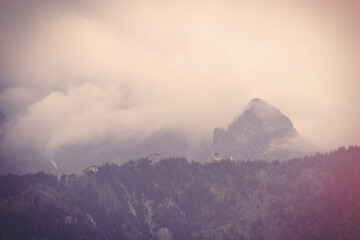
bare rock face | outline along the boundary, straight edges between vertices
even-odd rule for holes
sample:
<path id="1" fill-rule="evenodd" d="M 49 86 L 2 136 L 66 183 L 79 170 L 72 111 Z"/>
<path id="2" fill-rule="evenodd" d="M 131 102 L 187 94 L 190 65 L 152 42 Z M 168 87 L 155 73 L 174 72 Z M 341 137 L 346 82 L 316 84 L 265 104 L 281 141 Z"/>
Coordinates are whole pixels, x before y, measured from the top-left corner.
<path id="1" fill-rule="evenodd" d="M 300 157 L 315 151 L 315 147 L 300 136 L 296 130 L 288 117 L 283 114 L 276 108 L 272 106 L 260 99 L 253 99 L 241 116 L 238 117 L 234 122 L 230 124 L 227 130 L 215 128 L 213 136 L 213 141 L 211 149 L 212 153 L 219 155 L 223 159 L 228 158 L 236 160 L 251 160 L 262 159 L 270 161 L 277 159 L 280 160 L 287 160 L 291 158 Z"/>

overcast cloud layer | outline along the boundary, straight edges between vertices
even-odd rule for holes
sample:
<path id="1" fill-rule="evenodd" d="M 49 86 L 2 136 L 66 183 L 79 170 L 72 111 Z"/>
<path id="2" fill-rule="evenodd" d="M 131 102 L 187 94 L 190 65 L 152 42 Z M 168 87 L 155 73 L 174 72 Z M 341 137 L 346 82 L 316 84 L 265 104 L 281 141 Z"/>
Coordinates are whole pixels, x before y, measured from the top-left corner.
<path id="1" fill-rule="evenodd" d="M 292 120 L 297 130 L 324 151 L 343 145 L 360 144 L 360 93 L 360 7 L 358 1 L 130 1 L 59 1 L 51 4 L 46 1 L 2 1 L 0 4 L 0 109 L 7 116 L 2 151 L 17 152 L 29 147 L 49 159 L 54 151 L 66 145 L 94 143 L 110 138 L 121 139 L 137 136 L 145 136 L 159 129 L 165 128 L 184 131 L 190 139 L 210 138 L 214 127 L 225 127 L 240 114 L 244 106 L 254 97 L 261 98 L 278 108 Z"/>

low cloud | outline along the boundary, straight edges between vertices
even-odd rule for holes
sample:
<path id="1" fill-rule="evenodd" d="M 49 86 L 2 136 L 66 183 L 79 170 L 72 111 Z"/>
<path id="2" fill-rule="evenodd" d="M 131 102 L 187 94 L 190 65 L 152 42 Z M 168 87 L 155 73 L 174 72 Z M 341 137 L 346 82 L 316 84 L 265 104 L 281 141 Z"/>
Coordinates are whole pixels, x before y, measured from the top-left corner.
<path id="1" fill-rule="evenodd" d="M 354 133 L 360 119 L 358 91 L 359 87 L 359 58 L 353 53 L 360 48 L 350 36 L 350 30 L 355 38 L 359 33 L 354 30 L 359 25 L 346 21 L 344 9 L 327 8 L 322 10 L 315 4 L 264 2 L 248 2 L 234 3 L 230 1 L 191 2 L 183 1 L 168 3 L 157 1 L 152 4 L 142 2 L 120 3 L 113 1 L 102 3 L 96 1 L 42 5 L 36 0 L 32 4 L 6 3 L 0 12 L 8 22 L 0 25 L 1 36 L 5 36 L 0 42 L 0 48 L 4 54 L 0 58 L 1 81 L 0 108 L 7 116 L 9 120 L 3 140 L 3 150 L 17 152 L 25 148 L 32 148 L 47 159 L 57 150 L 67 145 L 90 144 L 110 138 L 121 140 L 136 136 L 144 137 L 163 128 L 183 131 L 189 140 L 209 138 L 215 126 L 225 127 L 238 115 L 252 97 L 262 98 L 277 107 L 290 117 L 299 132 L 325 150 L 344 144 L 360 144 L 360 136 Z"/>

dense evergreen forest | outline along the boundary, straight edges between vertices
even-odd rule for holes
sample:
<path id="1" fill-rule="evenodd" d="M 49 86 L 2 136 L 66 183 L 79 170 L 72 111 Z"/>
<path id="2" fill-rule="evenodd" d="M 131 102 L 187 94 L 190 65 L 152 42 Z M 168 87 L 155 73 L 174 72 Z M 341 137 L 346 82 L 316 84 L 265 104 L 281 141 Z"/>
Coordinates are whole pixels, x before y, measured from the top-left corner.
<path id="1" fill-rule="evenodd" d="M 148 158 L 128 162 L 120 166 L 108 164 L 98 167 L 91 167 L 76 175 L 62 175 L 59 179 L 55 176 L 43 173 L 23 175 L 0 175 L 0 239 L 50 239 L 180 239 L 360 239 L 360 148 L 355 145 L 328 153 L 282 162 L 249 161 L 239 162 L 225 160 L 202 164 L 179 158 L 166 159 L 157 161 Z"/>

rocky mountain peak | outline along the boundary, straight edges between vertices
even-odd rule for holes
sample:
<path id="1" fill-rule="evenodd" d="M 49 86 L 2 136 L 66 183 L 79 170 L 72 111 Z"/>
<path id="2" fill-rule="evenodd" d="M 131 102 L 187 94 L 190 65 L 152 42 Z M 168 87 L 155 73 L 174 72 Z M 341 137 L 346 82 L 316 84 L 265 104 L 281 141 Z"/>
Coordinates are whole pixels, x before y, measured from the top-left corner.
<path id="1" fill-rule="evenodd" d="M 215 128 L 213 136 L 212 152 L 217 154 L 224 158 L 232 158 L 240 160 L 252 159 L 283 160 L 304 155 L 304 154 L 312 151 L 314 147 L 299 135 L 289 118 L 283 114 L 280 110 L 264 101 L 255 97 L 248 105 L 243 113 L 234 121 L 230 124 L 227 130 Z"/>
<path id="2" fill-rule="evenodd" d="M 229 127 L 228 132 L 238 135 L 255 136 L 259 134 L 263 135 L 265 138 L 265 135 L 269 135 L 269 137 L 280 138 L 287 136 L 292 136 L 298 134 L 289 118 L 280 112 L 280 110 L 260 99 L 253 99 L 249 104 L 243 114 L 238 117 Z"/>

